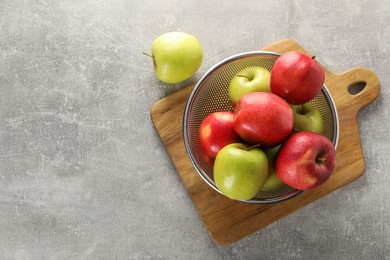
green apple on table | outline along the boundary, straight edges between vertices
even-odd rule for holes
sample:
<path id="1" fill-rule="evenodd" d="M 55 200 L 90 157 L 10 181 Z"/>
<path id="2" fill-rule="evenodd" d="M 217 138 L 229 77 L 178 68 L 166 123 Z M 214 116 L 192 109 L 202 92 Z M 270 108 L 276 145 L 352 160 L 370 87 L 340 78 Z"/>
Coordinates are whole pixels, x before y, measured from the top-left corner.
<path id="1" fill-rule="evenodd" d="M 310 104 L 311 103 L 305 103 L 301 105 L 291 105 L 294 115 L 293 129 L 298 132 L 303 131 L 309 131 L 318 133 L 322 134 L 324 129 L 324 125 L 322 117 L 320 112 L 315 106 Z"/>
<path id="2" fill-rule="evenodd" d="M 269 166 L 268 159 L 265 153 L 258 148 L 242 143 L 233 143 L 222 148 L 217 155 L 214 164 L 214 181 L 219 190 L 226 196 L 232 199 L 239 200 L 250 200 L 259 192 L 268 177 L 269 171 Z"/>
<path id="3" fill-rule="evenodd" d="M 168 32 L 160 36 L 153 41 L 151 49 L 151 54 L 144 52 L 144 54 L 153 58 L 154 71 L 158 79 L 164 82 L 172 84 L 178 83 L 188 79 L 196 73 L 202 63 L 203 55 L 202 47 L 197 39 L 192 35 L 182 32 Z"/>
<path id="4" fill-rule="evenodd" d="M 282 145 L 279 145 L 265 150 L 265 152 L 269 161 L 269 176 L 266 181 L 261 190 L 265 192 L 275 190 L 285 185 L 285 183 L 279 179 L 280 178 L 276 175 L 275 166 L 275 159 L 278 152 L 281 146 Z"/>
<path id="5" fill-rule="evenodd" d="M 241 96 L 248 93 L 261 91 L 262 92 L 271 92 L 270 85 L 270 80 L 271 72 L 264 67 L 256 66 L 252 66 L 243 69 L 236 74 L 232 79 L 228 87 L 228 93 L 230 101 L 233 107 L 235 106 Z"/>

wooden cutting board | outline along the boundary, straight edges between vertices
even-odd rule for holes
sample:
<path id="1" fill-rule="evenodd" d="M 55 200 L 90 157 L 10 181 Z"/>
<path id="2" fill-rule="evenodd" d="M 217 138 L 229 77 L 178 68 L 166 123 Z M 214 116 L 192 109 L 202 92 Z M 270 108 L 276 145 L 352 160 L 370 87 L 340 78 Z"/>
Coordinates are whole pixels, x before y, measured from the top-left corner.
<path id="1" fill-rule="evenodd" d="M 206 184 L 193 167 L 186 153 L 182 132 L 182 122 L 185 105 L 188 97 L 194 86 L 187 87 L 153 104 L 150 112 L 153 123 L 178 173 L 211 237 L 217 244 L 228 245 L 241 239 L 283 217 L 313 202 L 335 190 L 355 180 L 363 174 L 365 166 L 357 122 L 357 114 L 359 110 L 374 101 L 380 92 L 380 81 L 374 72 L 365 68 L 355 68 L 338 75 L 332 73 L 323 67 L 326 75 L 325 83 L 335 102 L 339 118 L 339 126 L 340 130 L 339 141 L 337 148 L 337 165 L 334 173 L 326 183 L 312 190 L 306 191 L 294 198 L 283 202 L 272 204 L 250 204 L 231 200 L 221 195 Z M 297 50 L 310 55 L 305 49 L 292 39 L 285 39 L 272 44 L 261 50 L 282 53 L 293 50 Z M 349 93 L 355 88 L 362 91 L 354 94 Z"/>

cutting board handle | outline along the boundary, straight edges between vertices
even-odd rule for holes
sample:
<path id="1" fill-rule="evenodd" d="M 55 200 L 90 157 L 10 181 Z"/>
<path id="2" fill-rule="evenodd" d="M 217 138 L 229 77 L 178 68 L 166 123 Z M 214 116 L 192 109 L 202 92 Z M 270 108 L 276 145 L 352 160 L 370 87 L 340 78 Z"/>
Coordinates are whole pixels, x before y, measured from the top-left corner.
<path id="1" fill-rule="evenodd" d="M 329 79 L 329 85 L 334 85 L 332 89 L 335 90 L 330 94 L 339 101 L 337 105 L 340 108 L 344 108 L 348 110 L 355 110 L 354 112 L 358 111 L 362 108 L 371 103 L 376 99 L 379 94 L 380 90 L 380 80 L 374 72 L 367 68 L 354 68 L 343 73 L 338 75 L 334 75 L 333 79 Z"/>

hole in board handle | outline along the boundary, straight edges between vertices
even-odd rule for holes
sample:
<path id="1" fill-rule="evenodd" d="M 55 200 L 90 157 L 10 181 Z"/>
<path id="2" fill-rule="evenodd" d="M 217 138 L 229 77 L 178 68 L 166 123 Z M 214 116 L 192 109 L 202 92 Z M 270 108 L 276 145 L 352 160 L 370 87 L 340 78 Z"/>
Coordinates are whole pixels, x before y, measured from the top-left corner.
<path id="1" fill-rule="evenodd" d="M 367 83 L 364 81 L 360 81 L 352 84 L 348 87 L 348 91 L 351 95 L 355 95 L 360 93 L 365 87 Z"/>

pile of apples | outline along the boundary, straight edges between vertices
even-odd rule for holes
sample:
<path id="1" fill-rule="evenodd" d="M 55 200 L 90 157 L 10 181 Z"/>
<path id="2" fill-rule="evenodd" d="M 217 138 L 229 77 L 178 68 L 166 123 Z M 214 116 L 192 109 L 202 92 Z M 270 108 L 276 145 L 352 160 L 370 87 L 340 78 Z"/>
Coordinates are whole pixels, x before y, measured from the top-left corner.
<path id="1" fill-rule="evenodd" d="M 271 191 L 286 185 L 299 190 L 305 190 L 314 188 L 324 183 L 331 175 L 335 169 L 336 153 L 333 143 L 323 135 L 323 121 L 320 111 L 309 102 L 321 91 L 325 77 L 324 71 L 314 58 L 297 51 L 291 51 L 283 54 L 277 59 L 271 71 L 261 67 L 249 67 L 242 70 L 233 77 L 228 88 L 229 99 L 233 107 L 233 111 L 220 111 L 209 114 L 202 122 L 199 128 L 199 145 L 202 156 L 213 167 L 214 181 L 219 190 L 229 198 L 239 200 L 249 200 L 256 196 L 260 191 Z"/>

